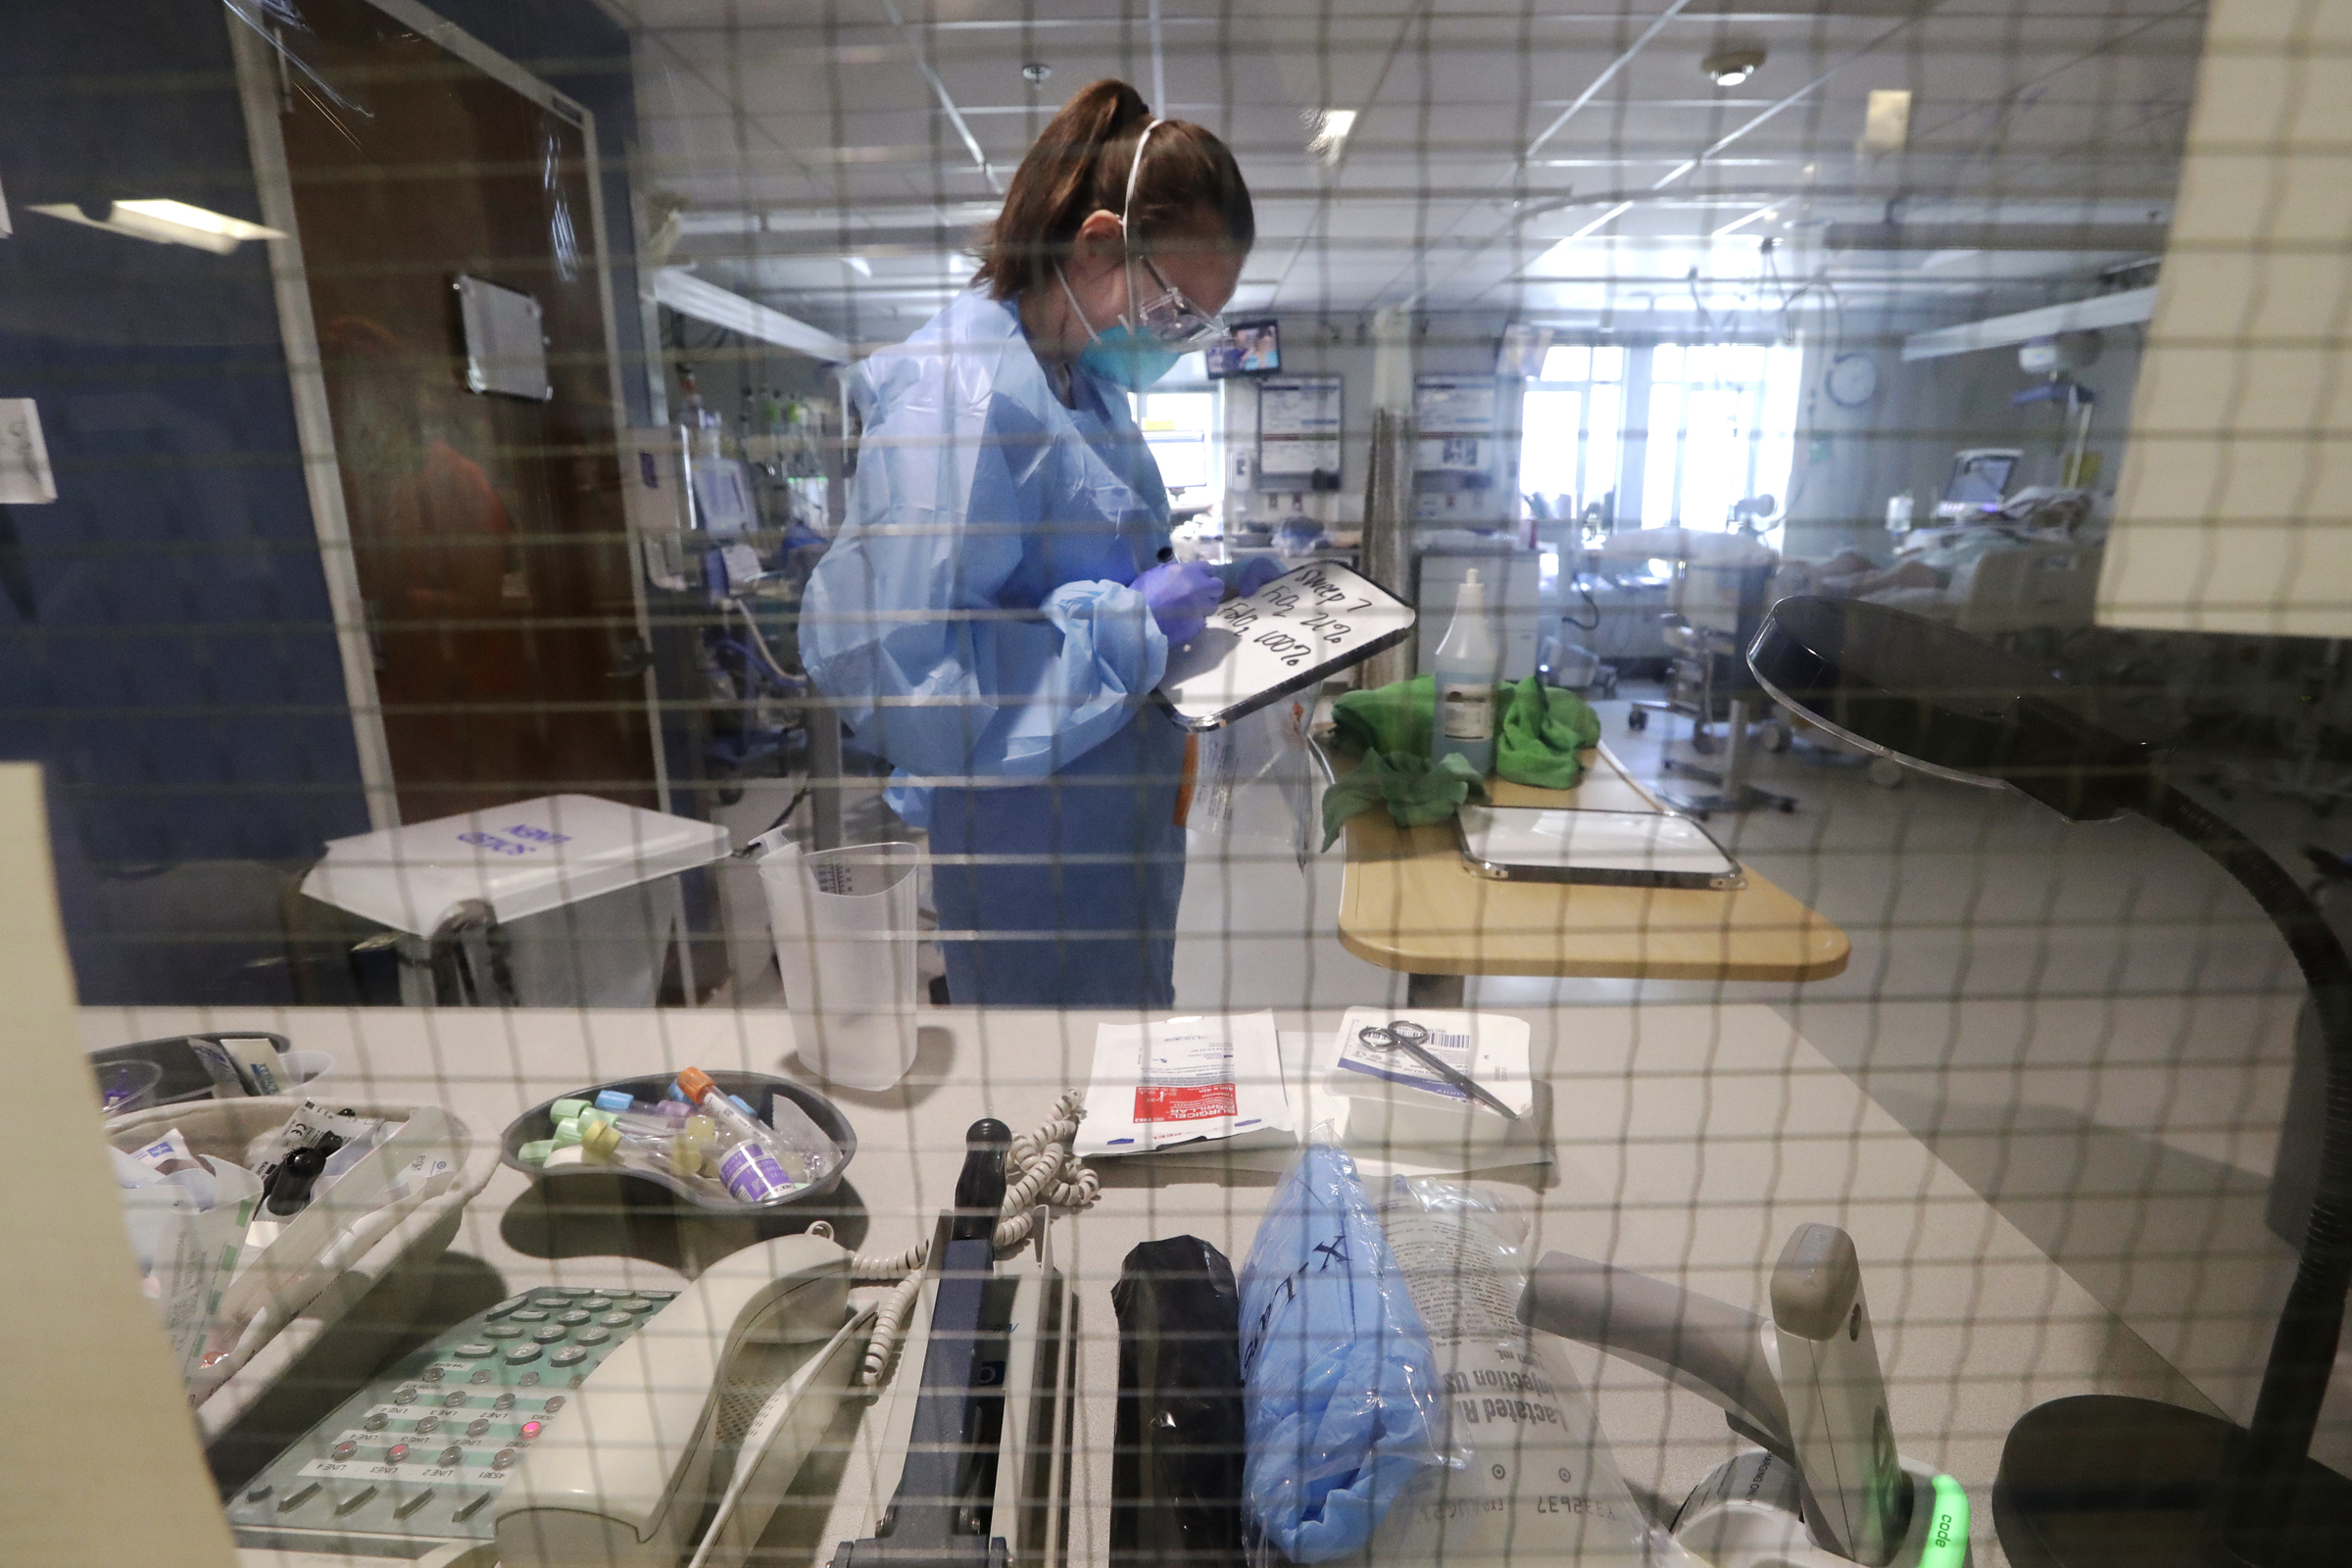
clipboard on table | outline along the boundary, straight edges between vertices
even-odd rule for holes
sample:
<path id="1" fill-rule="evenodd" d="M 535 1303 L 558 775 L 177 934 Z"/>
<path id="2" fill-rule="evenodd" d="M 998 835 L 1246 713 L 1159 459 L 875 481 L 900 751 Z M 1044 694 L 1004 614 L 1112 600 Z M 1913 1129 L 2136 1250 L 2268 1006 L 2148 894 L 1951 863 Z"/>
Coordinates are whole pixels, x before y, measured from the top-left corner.
<path id="1" fill-rule="evenodd" d="M 1181 728 L 1196 732 L 1215 729 L 1397 644 L 1413 631 L 1415 610 L 1350 568 L 1329 562 L 1312 562 L 1268 582 L 1254 594 L 1220 605 L 1195 639 L 1170 651 L 1166 671 L 1153 694 Z"/>
<path id="2" fill-rule="evenodd" d="M 1653 812 L 1464 805 L 1453 819 L 1463 861 L 1475 874 L 1494 879 L 1731 891 L 1745 886 L 1742 868 L 1693 818 Z"/>

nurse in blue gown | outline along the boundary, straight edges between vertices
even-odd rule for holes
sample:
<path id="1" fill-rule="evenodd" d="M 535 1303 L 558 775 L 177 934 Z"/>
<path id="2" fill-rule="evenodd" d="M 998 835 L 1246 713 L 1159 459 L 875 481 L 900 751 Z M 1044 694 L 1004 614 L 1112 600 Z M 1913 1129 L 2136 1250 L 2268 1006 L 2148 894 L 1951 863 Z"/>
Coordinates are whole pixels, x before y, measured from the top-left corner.
<path id="1" fill-rule="evenodd" d="M 1150 699 L 1171 648 L 1191 639 L 1223 593 L 1256 584 L 1169 560 L 1168 498 L 1128 404 L 1185 353 L 1214 343 L 1255 230 L 1249 190 L 1223 142 L 1193 123 L 1154 120 L 1132 86 L 1102 80 L 1074 96 L 1027 154 L 986 237 L 974 285 L 901 346 L 873 355 L 850 378 L 863 425 L 845 526 L 811 577 L 801 641 L 811 675 L 860 740 L 895 765 L 891 802 L 911 824 L 928 828 L 951 1000 L 964 1004 L 1166 1007 L 1172 1004 L 1173 932 L 1184 873 L 1184 834 L 1176 819 L 1186 737 Z"/>

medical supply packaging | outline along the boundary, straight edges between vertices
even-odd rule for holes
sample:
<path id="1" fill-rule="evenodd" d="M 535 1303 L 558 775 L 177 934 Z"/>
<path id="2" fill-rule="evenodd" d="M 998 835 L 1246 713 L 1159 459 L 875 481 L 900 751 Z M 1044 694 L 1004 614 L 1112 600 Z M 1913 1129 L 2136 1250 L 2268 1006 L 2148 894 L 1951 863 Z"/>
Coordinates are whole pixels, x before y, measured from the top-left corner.
<path id="1" fill-rule="evenodd" d="M 1441 1414 L 1430 1339 L 1349 1156 L 1319 1130 L 1279 1185 L 1253 1242 L 1241 1281 L 1241 1323 L 1247 1440 L 1244 1491 L 1250 1560 L 1261 1568 L 1280 1560 L 1310 1565 L 1344 1557 L 1363 1546 L 1410 1482 L 1440 1461 L 1435 1433 Z"/>
<path id="2" fill-rule="evenodd" d="M 225 1266 L 207 1270 L 189 1286 L 193 1300 L 176 1313 L 165 1305 L 202 1442 L 214 1443 L 328 1334 L 375 1336 L 385 1348 L 412 1327 L 430 1296 L 437 1260 L 456 1238 L 465 1208 L 497 1169 L 497 1148 L 476 1140 L 465 1122 L 435 1106 L 363 1101 L 336 1102 L 336 1110 L 383 1123 L 384 1135 L 343 1178 L 292 1220 L 262 1253 L 231 1274 Z M 108 1142 L 121 1150 L 136 1149 L 172 1131 L 223 1180 L 244 1175 L 306 1102 L 290 1096 L 163 1105 L 107 1123 Z"/>
<path id="3" fill-rule="evenodd" d="M 1435 1434 L 1444 1463 L 1415 1476 L 1376 1531 L 1362 1560 L 1367 1568 L 1479 1568 L 1515 1562 L 1565 1568 L 1637 1568 L 1652 1556 L 1649 1527 L 1623 1480 L 1590 1399 L 1553 1337 L 1519 1323 L 1515 1308 L 1528 1269 L 1526 1213 L 1501 1188 L 1432 1177 L 1393 1177 L 1378 1194 L 1378 1220 L 1426 1329 L 1443 1400 Z M 1658 1548 L 1660 1562 L 1692 1561 L 1669 1545 Z"/>

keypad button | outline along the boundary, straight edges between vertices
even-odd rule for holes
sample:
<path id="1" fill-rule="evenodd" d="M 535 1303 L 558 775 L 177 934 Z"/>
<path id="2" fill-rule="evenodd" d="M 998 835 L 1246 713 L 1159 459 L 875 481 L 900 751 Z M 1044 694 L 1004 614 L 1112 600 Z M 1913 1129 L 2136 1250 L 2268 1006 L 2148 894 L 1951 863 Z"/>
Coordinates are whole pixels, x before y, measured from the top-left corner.
<path id="1" fill-rule="evenodd" d="M 468 1396 L 462 1391 L 452 1391 L 442 1397 L 441 1403 L 444 1408 L 462 1408 L 466 1404 Z"/>
<path id="2" fill-rule="evenodd" d="M 472 1384 L 479 1385 L 490 1384 L 493 1380 L 493 1375 L 488 1368 L 481 1368 L 474 1371 L 468 1381 Z M 509 1360 L 513 1359 L 512 1351 Z"/>
<path id="3" fill-rule="evenodd" d="M 513 1321 L 534 1323 L 547 1321 L 551 1315 L 548 1310 L 536 1309 L 521 1311 L 513 1314 Z"/>
<path id="4" fill-rule="evenodd" d="M 504 1470 L 513 1466 L 518 1460 L 519 1454 L 515 1448 L 503 1448 L 496 1453 L 491 1462 L 492 1468 Z"/>
<path id="5" fill-rule="evenodd" d="M 575 1390 L 583 1386 L 588 1374 L 583 1372 L 573 1372 L 568 1379 L 568 1387 Z"/>
<path id="6" fill-rule="evenodd" d="M 320 1484 L 314 1480 L 306 1483 L 280 1499 L 278 1503 L 278 1510 L 282 1513 L 298 1507 L 318 1494 L 321 1489 Z"/>
<path id="7" fill-rule="evenodd" d="M 249 1487 L 245 1494 L 245 1499 L 250 1502 L 258 1502 L 264 1500 L 270 1494 L 272 1488 L 270 1484 L 264 1482 Z"/>
<path id="8" fill-rule="evenodd" d="M 464 1522 L 487 1504 L 496 1494 L 491 1491 L 476 1494 L 461 1504 L 452 1515 L 453 1522 Z"/>
<path id="9" fill-rule="evenodd" d="M 599 1295 L 584 1298 L 578 1302 L 579 1308 L 593 1313 L 609 1310 L 614 1305 L 612 1297 Z"/>
<path id="10" fill-rule="evenodd" d="M 544 1413 L 551 1415 L 561 1410 L 566 1402 L 565 1396 L 561 1395 L 548 1396 L 544 1404 Z"/>
<path id="11" fill-rule="evenodd" d="M 505 1360 L 508 1365 L 513 1366 L 522 1365 L 538 1358 L 542 1352 L 542 1348 L 539 1345 L 523 1344 L 510 1348 L 506 1353 Z"/>
<path id="12" fill-rule="evenodd" d="M 395 1517 L 405 1520 L 423 1507 L 436 1494 L 432 1487 L 424 1487 L 412 1490 L 394 1506 Z"/>
<path id="13" fill-rule="evenodd" d="M 527 1388 L 536 1387 L 540 1381 L 540 1374 L 536 1371 L 530 1371 L 520 1375 L 516 1380 L 517 1386 Z"/>
<path id="14" fill-rule="evenodd" d="M 387 1423 L 387 1416 L 382 1411 L 371 1411 L 367 1415 L 362 1424 L 364 1430 L 373 1432 L 382 1430 Z"/>
<path id="15" fill-rule="evenodd" d="M 529 1298 L 526 1295 L 508 1299 L 489 1309 L 485 1316 L 486 1320 L 496 1320 L 523 1307 L 528 1304 Z"/>
<path id="16" fill-rule="evenodd" d="M 605 1345 L 612 1339 L 611 1331 L 602 1327 L 582 1330 L 574 1336 L 574 1345 L 592 1347 Z"/>
<path id="17" fill-rule="evenodd" d="M 634 1296 L 617 1303 L 619 1309 L 633 1313 L 649 1311 L 655 1306 L 654 1300 L 642 1296 Z"/>
<path id="18" fill-rule="evenodd" d="M 417 1420 L 414 1429 L 415 1434 L 420 1436 L 429 1435 L 438 1430 L 440 1423 L 440 1417 L 432 1415 L 426 1415 Z"/>
<path id="19" fill-rule="evenodd" d="M 518 1442 L 527 1443 L 535 1440 L 545 1430 L 542 1421 L 525 1421 L 519 1429 Z"/>
<path id="20" fill-rule="evenodd" d="M 561 1368 L 574 1366 L 585 1360 L 588 1354 L 587 1349 L 574 1346 L 556 1350 L 550 1357 L 550 1365 Z"/>
<path id="21" fill-rule="evenodd" d="M 678 1293 L 671 1291 L 647 1291 L 638 1293 L 657 1302 L 665 1302 L 675 1298 Z"/>
<path id="22" fill-rule="evenodd" d="M 485 1435 L 491 1430 L 492 1422 L 486 1417 L 476 1419 L 469 1423 L 466 1430 L 467 1438 L 478 1438 Z"/>
<path id="23" fill-rule="evenodd" d="M 516 1402 L 516 1396 L 510 1392 L 500 1394 L 493 1402 L 493 1409 L 499 1411 L 505 1411 L 513 1409 Z"/>
<path id="24" fill-rule="evenodd" d="M 592 1320 L 592 1312 L 576 1308 L 560 1313 L 555 1321 L 565 1326 L 576 1326 L 588 1323 Z"/>
<path id="25" fill-rule="evenodd" d="M 411 1451 L 409 1444 L 395 1444 L 385 1451 L 385 1463 L 398 1464 L 404 1461 Z"/>
<path id="26" fill-rule="evenodd" d="M 422 1381 L 427 1384 L 437 1384 L 443 1380 L 444 1369 L 438 1365 L 426 1368 L 422 1376 Z"/>
<path id="27" fill-rule="evenodd" d="M 392 1402 L 405 1405 L 416 1400 L 420 1391 L 414 1385 L 404 1385 L 394 1394 Z"/>
<path id="28" fill-rule="evenodd" d="M 495 1346 L 485 1342 L 469 1342 L 458 1346 L 455 1352 L 458 1356 L 467 1359 L 479 1359 L 495 1354 Z"/>
<path id="29" fill-rule="evenodd" d="M 560 1343 L 567 1337 L 570 1331 L 561 1325 L 549 1325 L 533 1331 L 531 1338 L 541 1345 Z"/>
<path id="30" fill-rule="evenodd" d="M 600 1325 L 610 1328 L 627 1327 L 633 1323 L 633 1315 L 629 1312 L 617 1310 L 601 1316 L 597 1320 Z"/>
<path id="31" fill-rule="evenodd" d="M 462 1462 L 464 1454 L 463 1446 L 452 1444 L 441 1450 L 437 1457 L 438 1464 L 444 1467 L 455 1466 Z"/>
<path id="32" fill-rule="evenodd" d="M 500 1324 L 486 1328 L 483 1332 L 486 1339 L 501 1341 L 519 1338 L 524 1332 L 520 1326 L 510 1324 Z"/>
<path id="33" fill-rule="evenodd" d="M 378 1489 L 371 1483 L 362 1483 L 334 1492 L 334 1512 L 339 1516 L 346 1515 L 358 1509 L 375 1496 Z"/>
<path id="34" fill-rule="evenodd" d="M 357 1452 L 358 1444 L 346 1439 L 334 1445 L 330 1450 L 330 1458 L 337 1461 L 345 1461 L 351 1459 Z"/>

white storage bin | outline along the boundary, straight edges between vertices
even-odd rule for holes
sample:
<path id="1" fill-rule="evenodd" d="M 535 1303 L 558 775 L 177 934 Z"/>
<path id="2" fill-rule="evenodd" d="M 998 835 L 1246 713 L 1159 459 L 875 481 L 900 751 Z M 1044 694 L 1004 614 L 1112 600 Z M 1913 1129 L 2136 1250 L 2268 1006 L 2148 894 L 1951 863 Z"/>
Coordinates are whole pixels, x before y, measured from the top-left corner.
<path id="1" fill-rule="evenodd" d="M 478 1140 L 461 1119 L 445 1111 L 447 1152 L 458 1163 L 457 1179 L 434 1197 L 393 1202 L 351 1231 L 265 1317 L 239 1346 L 221 1380 L 196 1404 L 194 1414 L 203 1442 L 212 1445 L 367 1299 L 368 1314 L 338 1332 L 338 1361 L 365 1370 L 413 1326 L 431 1294 L 437 1261 L 457 1236 L 464 1210 L 498 1168 L 498 1146 Z M 158 1106 L 107 1122 L 106 1136 L 118 1149 L 137 1148 L 176 1126 L 197 1153 L 241 1164 L 255 1140 L 272 1134 L 301 1103 L 301 1097 L 260 1097 Z M 334 1108 L 404 1123 L 420 1107 L 412 1104 L 336 1100 Z"/>
<path id="2" fill-rule="evenodd" d="M 693 989 L 677 872 L 725 858 L 730 845 L 723 827 L 581 795 L 559 795 L 334 841 L 301 885 L 304 894 L 400 932 L 402 1001 L 416 1006 L 457 1002 L 532 1006 L 652 1006 L 657 999 L 666 951 L 675 942 L 689 997 Z"/>

